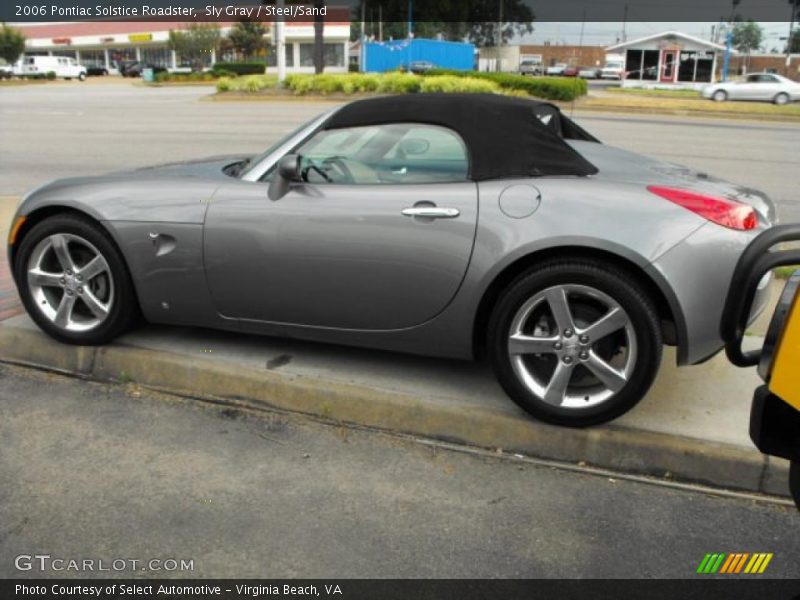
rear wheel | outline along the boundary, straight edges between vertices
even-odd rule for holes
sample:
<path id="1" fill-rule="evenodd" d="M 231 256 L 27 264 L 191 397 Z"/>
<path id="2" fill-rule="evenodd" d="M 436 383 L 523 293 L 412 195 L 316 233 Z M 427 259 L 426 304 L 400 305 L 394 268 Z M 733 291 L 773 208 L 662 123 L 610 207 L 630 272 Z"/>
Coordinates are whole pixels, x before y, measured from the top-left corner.
<path id="1" fill-rule="evenodd" d="M 647 392 L 660 366 L 662 339 L 657 313 L 648 297 L 628 275 L 600 262 L 576 260 L 572 261 L 550 261 L 523 273 L 502 295 L 493 312 L 489 326 L 489 340 L 493 367 L 500 383 L 509 396 L 524 409 L 541 420 L 566 426 L 588 426 L 614 419 L 632 408 Z"/>
<path id="2" fill-rule="evenodd" d="M 84 81 L 86 78 L 86 74 L 82 72 L 82 73 L 79 74 L 78 78 L 80 81 Z"/>
<path id="3" fill-rule="evenodd" d="M 784 105 L 788 103 L 790 99 L 787 93 L 780 93 L 775 96 L 773 100 L 774 104 L 779 105 Z"/>
<path id="4" fill-rule="evenodd" d="M 723 90 L 716 90 L 712 95 L 712 99 L 716 102 L 722 102 L 726 101 L 728 97 L 727 93 Z"/>
<path id="5" fill-rule="evenodd" d="M 23 238 L 15 260 L 15 273 L 22 301 L 32 319 L 47 333 L 59 341 L 87 345 L 107 343 L 129 328 L 138 312 L 133 286 L 124 259 L 105 231 L 87 219 L 71 215 L 56 215 L 39 223 Z"/>

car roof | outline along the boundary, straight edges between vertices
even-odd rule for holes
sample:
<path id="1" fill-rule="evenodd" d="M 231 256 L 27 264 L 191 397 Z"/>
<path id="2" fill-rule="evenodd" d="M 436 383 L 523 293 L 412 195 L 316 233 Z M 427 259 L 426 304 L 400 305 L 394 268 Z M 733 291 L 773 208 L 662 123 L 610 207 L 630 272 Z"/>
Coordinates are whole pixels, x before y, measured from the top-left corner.
<path id="1" fill-rule="evenodd" d="M 457 132 L 465 142 L 470 156 L 470 178 L 477 181 L 495 179 L 552 175 L 572 175 L 583 176 L 596 173 L 597 169 L 568 144 L 564 139 L 575 139 L 596 142 L 599 141 L 562 114 L 558 107 L 550 103 L 496 94 L 407 94 L 358 100 L 344 106 L 332 114 L 323 125 L 321 129 L 335 129 L 397 123 L 418 123 L 442 126 Z"/>

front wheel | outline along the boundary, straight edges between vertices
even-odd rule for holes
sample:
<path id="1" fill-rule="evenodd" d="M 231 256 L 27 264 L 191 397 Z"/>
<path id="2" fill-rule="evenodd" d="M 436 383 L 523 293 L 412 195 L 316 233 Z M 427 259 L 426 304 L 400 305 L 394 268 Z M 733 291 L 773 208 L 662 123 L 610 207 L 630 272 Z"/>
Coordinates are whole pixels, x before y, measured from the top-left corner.
<path id="1" fill-rule="evenodd" d="M 74 215 L 55 215 L 37 224 L 24 237 L 15 258 L 15 275 L 22 301 L 31 318 L 50 336 L 62 342 L 86 345 L 94 345 L 108 342 L 129 328 L 138 313 L 138 308 L 131 279 L 122 256 L 104 229 L 88 220 Z"/>
<path id="2" fill-rule="evenodd" d="M 80 81 L 84 81 L 86 78 L 86 74 L 84 73 L 80 73 L 78 77 L 78 78 Z"/>
<path id="3" fill-rule="evenodd" d="M 500 384 L 513 400 L 532 415 L 546 422 L 569 426 L 586 426 L 610 421 L 631 409 L 646 393 L 653 381 L 660 365 L 662 349 L 662 337 L 658 316 L 648 296 L 629 275 L 601 262 L 572 260 L 547 262 L 524 273 L 515 280 L 498 301 L 489 323 L 489 342 L 493 367 Z"/>
<path id="4" fill-rule="evenodd" d="M 715 102 L 722 102 L 726 101 L 728 97 L 727 93 L 723 90 L 718 90 L 713 93 L 712 98 Z"/>

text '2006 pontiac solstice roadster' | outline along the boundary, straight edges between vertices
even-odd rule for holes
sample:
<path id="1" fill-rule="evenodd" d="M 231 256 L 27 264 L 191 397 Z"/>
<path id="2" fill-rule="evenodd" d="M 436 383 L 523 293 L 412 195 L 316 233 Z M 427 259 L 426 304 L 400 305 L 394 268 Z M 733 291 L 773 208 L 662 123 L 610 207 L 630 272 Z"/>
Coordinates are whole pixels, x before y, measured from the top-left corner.
<path id="1" fill-rule="evenodd" d="M 141 314 L 148 322 L 202 326 L 452 358 L 488 357 L 503 388 L 523 409 L 548 422 L 580 427 L 609 420 L 629 410 L 647 391 L 659 369 L 663 344 L 676 345 L 679 364 L 699 363 L 721 349 L 720 316 L 735 264 L 750 240 L 776 220 L 773 204 L 761 193 L 690 170 L 602 144 L 550 104 L 498 95 L 416 95 L 360 100 L 328 112 L 295 131 L 260 156 L 219 158 L 52 182 L 29 193 L 19 207 L 9 239 L 9 255 L 21 299 L 34 322 L 57 340 L 78 344 L 103 344 L 124 333 Z M 752 315 L 764 308 L 767 279 L 760 286 Z"/>

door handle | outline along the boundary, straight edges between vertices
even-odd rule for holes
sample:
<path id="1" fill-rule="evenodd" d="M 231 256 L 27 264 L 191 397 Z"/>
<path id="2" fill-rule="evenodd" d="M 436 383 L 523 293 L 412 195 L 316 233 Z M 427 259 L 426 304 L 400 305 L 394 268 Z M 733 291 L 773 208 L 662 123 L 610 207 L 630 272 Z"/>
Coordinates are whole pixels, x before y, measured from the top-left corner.
<path id="1" fill-rule="evenodd" d="M 416 207 L 406 208 L 401 211 L 402 216 L 414 217 L 435 218 L 457 218 L 460 214 L 460 210 L 453 208 L 448 208 L 432 206 L 414 206 Z"/>

